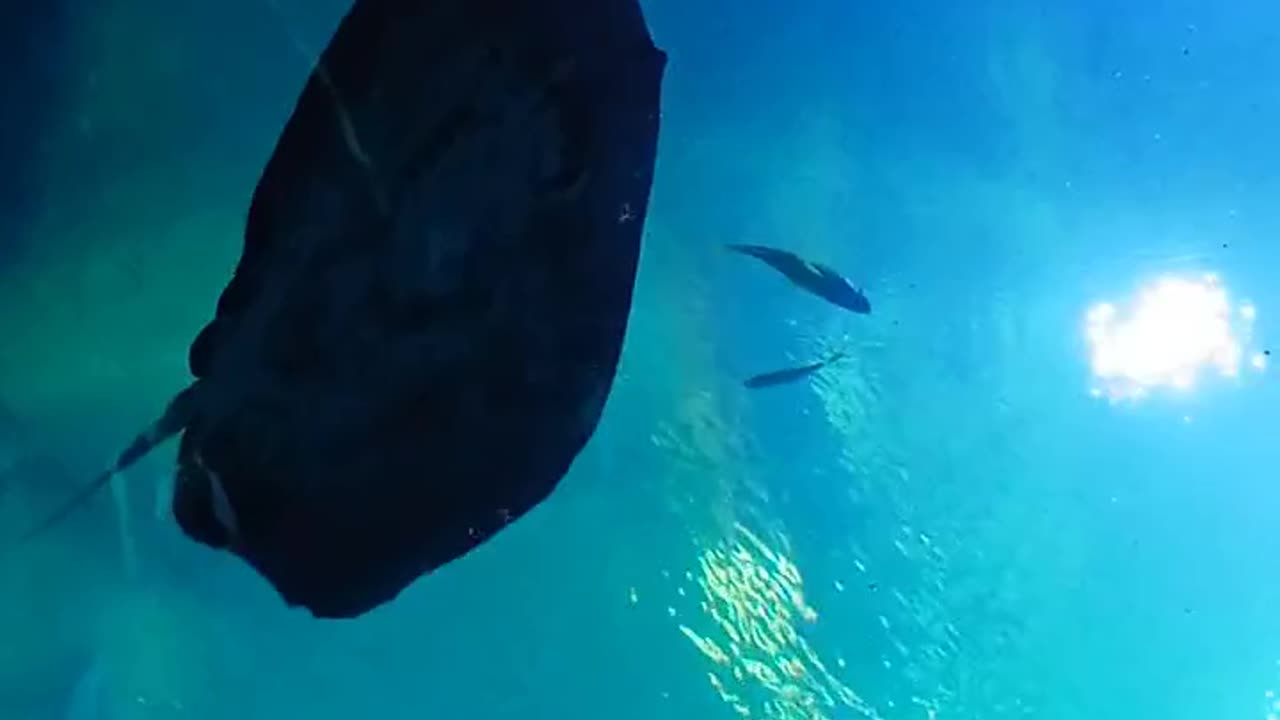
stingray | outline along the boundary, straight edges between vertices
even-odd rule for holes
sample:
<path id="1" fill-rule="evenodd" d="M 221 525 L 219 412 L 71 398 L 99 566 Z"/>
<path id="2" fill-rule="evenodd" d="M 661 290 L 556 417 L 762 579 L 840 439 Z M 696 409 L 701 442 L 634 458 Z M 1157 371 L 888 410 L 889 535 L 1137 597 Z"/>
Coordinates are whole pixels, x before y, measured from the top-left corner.
<path id="1" fill-rule="evenodd" d="M 859 314 L 868 314 L 872 311 L 870 303 L 865 295 L 838 272 L 828 266 L 806 260 L 789 251 L 760 245 L 730 244 L 726 248 L 732 251 L 759 259 L 783 275 L 793 284 L 838 306 Z"/>
<path id="2" fill-rule="evenodd" d="M 241 257 L 210 321 L 191 342 L 188 362 L 193 379 L 104 474 L 33 531 L 47 529 L 159 443 L 180 434 L 171 510 L 183 532 L 196 542 L 240 556 L 274 587 L 286 604 L 325 618 L 355 617 L 392 600 L 420 577 L 463 556 L 548 497 L 596 429 L 614 379 L 626 329 L 656 158 L 661 84 L 667 56 L 654 45 L 637 0 L 358 0 L 340 24 L 305 85 L 251 198 Z"/>

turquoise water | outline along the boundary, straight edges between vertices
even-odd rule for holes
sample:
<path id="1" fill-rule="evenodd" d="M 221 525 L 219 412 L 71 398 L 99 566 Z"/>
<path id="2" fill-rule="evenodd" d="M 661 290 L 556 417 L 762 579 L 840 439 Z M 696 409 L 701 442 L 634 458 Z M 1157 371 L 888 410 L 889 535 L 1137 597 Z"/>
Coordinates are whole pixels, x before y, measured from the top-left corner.
<path id="1" fill-rule="evenodd" d="M 649 1 L 645 7 L 657 42 L 670 53 L 657 181 L 623 367 L 599 433 L 550 501 L 473 554 L 416 584 L 401 600 L 354 623 L 319 623 L 290 610 L 245 566 L 180 538 L 163 501 L 172 448 L 148 460 L 123 484 L 38 545 L 0 555 L 0 720 L 359 718 L 628 718 L 1266 720 L 1280 685 L 1280 581 L 1275 580 L 1278 386 L 1262 355 L 1274 330 L 1280 103 L 1280 12 L 1263 2 L 749 2 Z M 207 3 L 62 0 L 28 8 L 5 51 L 6 123 L 0 274 L 0 522 L 15 528 L 99 469 L 185 379 L 185 351 L 237 257 L 247 197 L 317 52 L 347 6 L 338 0 Z M 1203 307 L 1188 299 L 1131 344 L 1090 345 L 1086 313 L 1100 301 L 1127 306 L 1163 276 L 1224 293 L 1239 354 L 1235 378 L 1208 366 L 1183 390 L 1159 373 L 1163 360 L 1201 348 Z M 872 316 L 843 315 L 721 247 L 726 241 L 780 245 L 840 268 L 871 296 Z M 842 349 L 851 356 L 799 385 L 748 392 L 742 378 Z M 1095 377 L 1094 351 L 1146 361 L 1142 381 Z"/>

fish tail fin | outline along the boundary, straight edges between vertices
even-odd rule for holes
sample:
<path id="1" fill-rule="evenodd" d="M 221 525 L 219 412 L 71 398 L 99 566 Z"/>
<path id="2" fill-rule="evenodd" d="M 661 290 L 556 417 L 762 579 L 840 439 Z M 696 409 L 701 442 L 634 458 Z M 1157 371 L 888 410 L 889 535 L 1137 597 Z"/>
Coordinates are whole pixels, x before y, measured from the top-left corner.
<path id="1" fill-rule="evenodd" d="M 794 282 L 787 270 L 780 267 L 778 263 L 784 263 L 790 260 L 796 260 L 790 253 L 768 246 L 752 244 L 728 243 L 724 245 L 727 250 L 763 261 L 781 272 Z"/>
<path id="2" fill-rule="evenodd" d="M 134 465 L 155 447 L 186 427 L 193 413 L 193 385 L 183 390 L 171 400 L 163 414 L 134 439 L 132 443 L 122 452 L 112 467 L 76 492 L 41 522 L 20 536 L 19 542 L 26 542 L 42 534 L 58 524 L 94 495 L 110 484 L 112 479 Z"/>

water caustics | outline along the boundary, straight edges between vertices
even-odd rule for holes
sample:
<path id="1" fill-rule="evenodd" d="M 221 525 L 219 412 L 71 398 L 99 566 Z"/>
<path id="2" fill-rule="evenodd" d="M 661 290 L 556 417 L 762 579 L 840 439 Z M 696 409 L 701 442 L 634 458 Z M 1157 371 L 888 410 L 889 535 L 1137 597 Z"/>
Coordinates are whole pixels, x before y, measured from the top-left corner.
<path id="1" fill-rule="evenodd" d="M 831 720 L 835 718 L 863 718 L 879 720 L 882 716 L 844 682 L 827 665 L 807 639 L 802 626 L 817 623 L 818 613 L 806 602 L 800 570 L 791 559 L 740 524 L 735 526 L 738 537 L 706 549 L 700 558 L 696 581 L 702 588 L 702 610 L 711 622 L 701 631 L 682 623 L 679 629 L 713 665 L 707 676 L 716 693 L 741 717 L 763 717 L 772 720 Z"/>

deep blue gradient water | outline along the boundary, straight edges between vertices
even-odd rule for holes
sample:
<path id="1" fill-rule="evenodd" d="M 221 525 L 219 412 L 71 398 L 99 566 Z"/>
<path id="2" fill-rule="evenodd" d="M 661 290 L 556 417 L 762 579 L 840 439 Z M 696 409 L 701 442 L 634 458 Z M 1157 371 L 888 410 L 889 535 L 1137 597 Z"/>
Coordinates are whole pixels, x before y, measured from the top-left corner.
<path id="1" fill-rule="evenodd" d="M 1267 2 L 924 2 L 651 0 L 645 6 L 657 42 L 670 53 L 657 181 L 623 367 L 599 433 L 551 501 L 473 554 L 416 584 L 401 600 L 355 623 L 323 624 L 288 610 L 248 568 L 183 540 L 166 513 L 169 448 L 38 546 L 0 554 L 0 720 L 562 718 L 974 719 L 1265 720 L 1280 713 L 1280 614 L 1277 377 L 1249 365 L 1278 336 L 1280 249 L 1280 11 Z M 49 0 L 3 8 L 0 216 L 0 524 L 16 529 L 99 469 L 184 380 L 186 348 L 237 258 L 247 198 L 315 56 L 347 7 L 343 1 Z M 1102 300 L 1125 306 L 1143 286 L 1165 276 L 1199 280 L 1215 272 L 1238 326 L 1245 302 L 1258 312 L 1235 379 L 1204 371 L 1190 390 L 1154 385 L 1142 400 L 1096 398 L 1085 312 Z M 844 315 L 722 247 L 727 241 L 778 245 L 840 268 L 872 298 L 872 316 Z M 749 392 L 742 378 L 844 349 L 850 357 L 798 385 Z M 1168 332 L 1194 341 L 1194 308 L 1182 306 Z M 1135 342 L 1150 359 L 1174 352 L 1147 335 Z"/>

